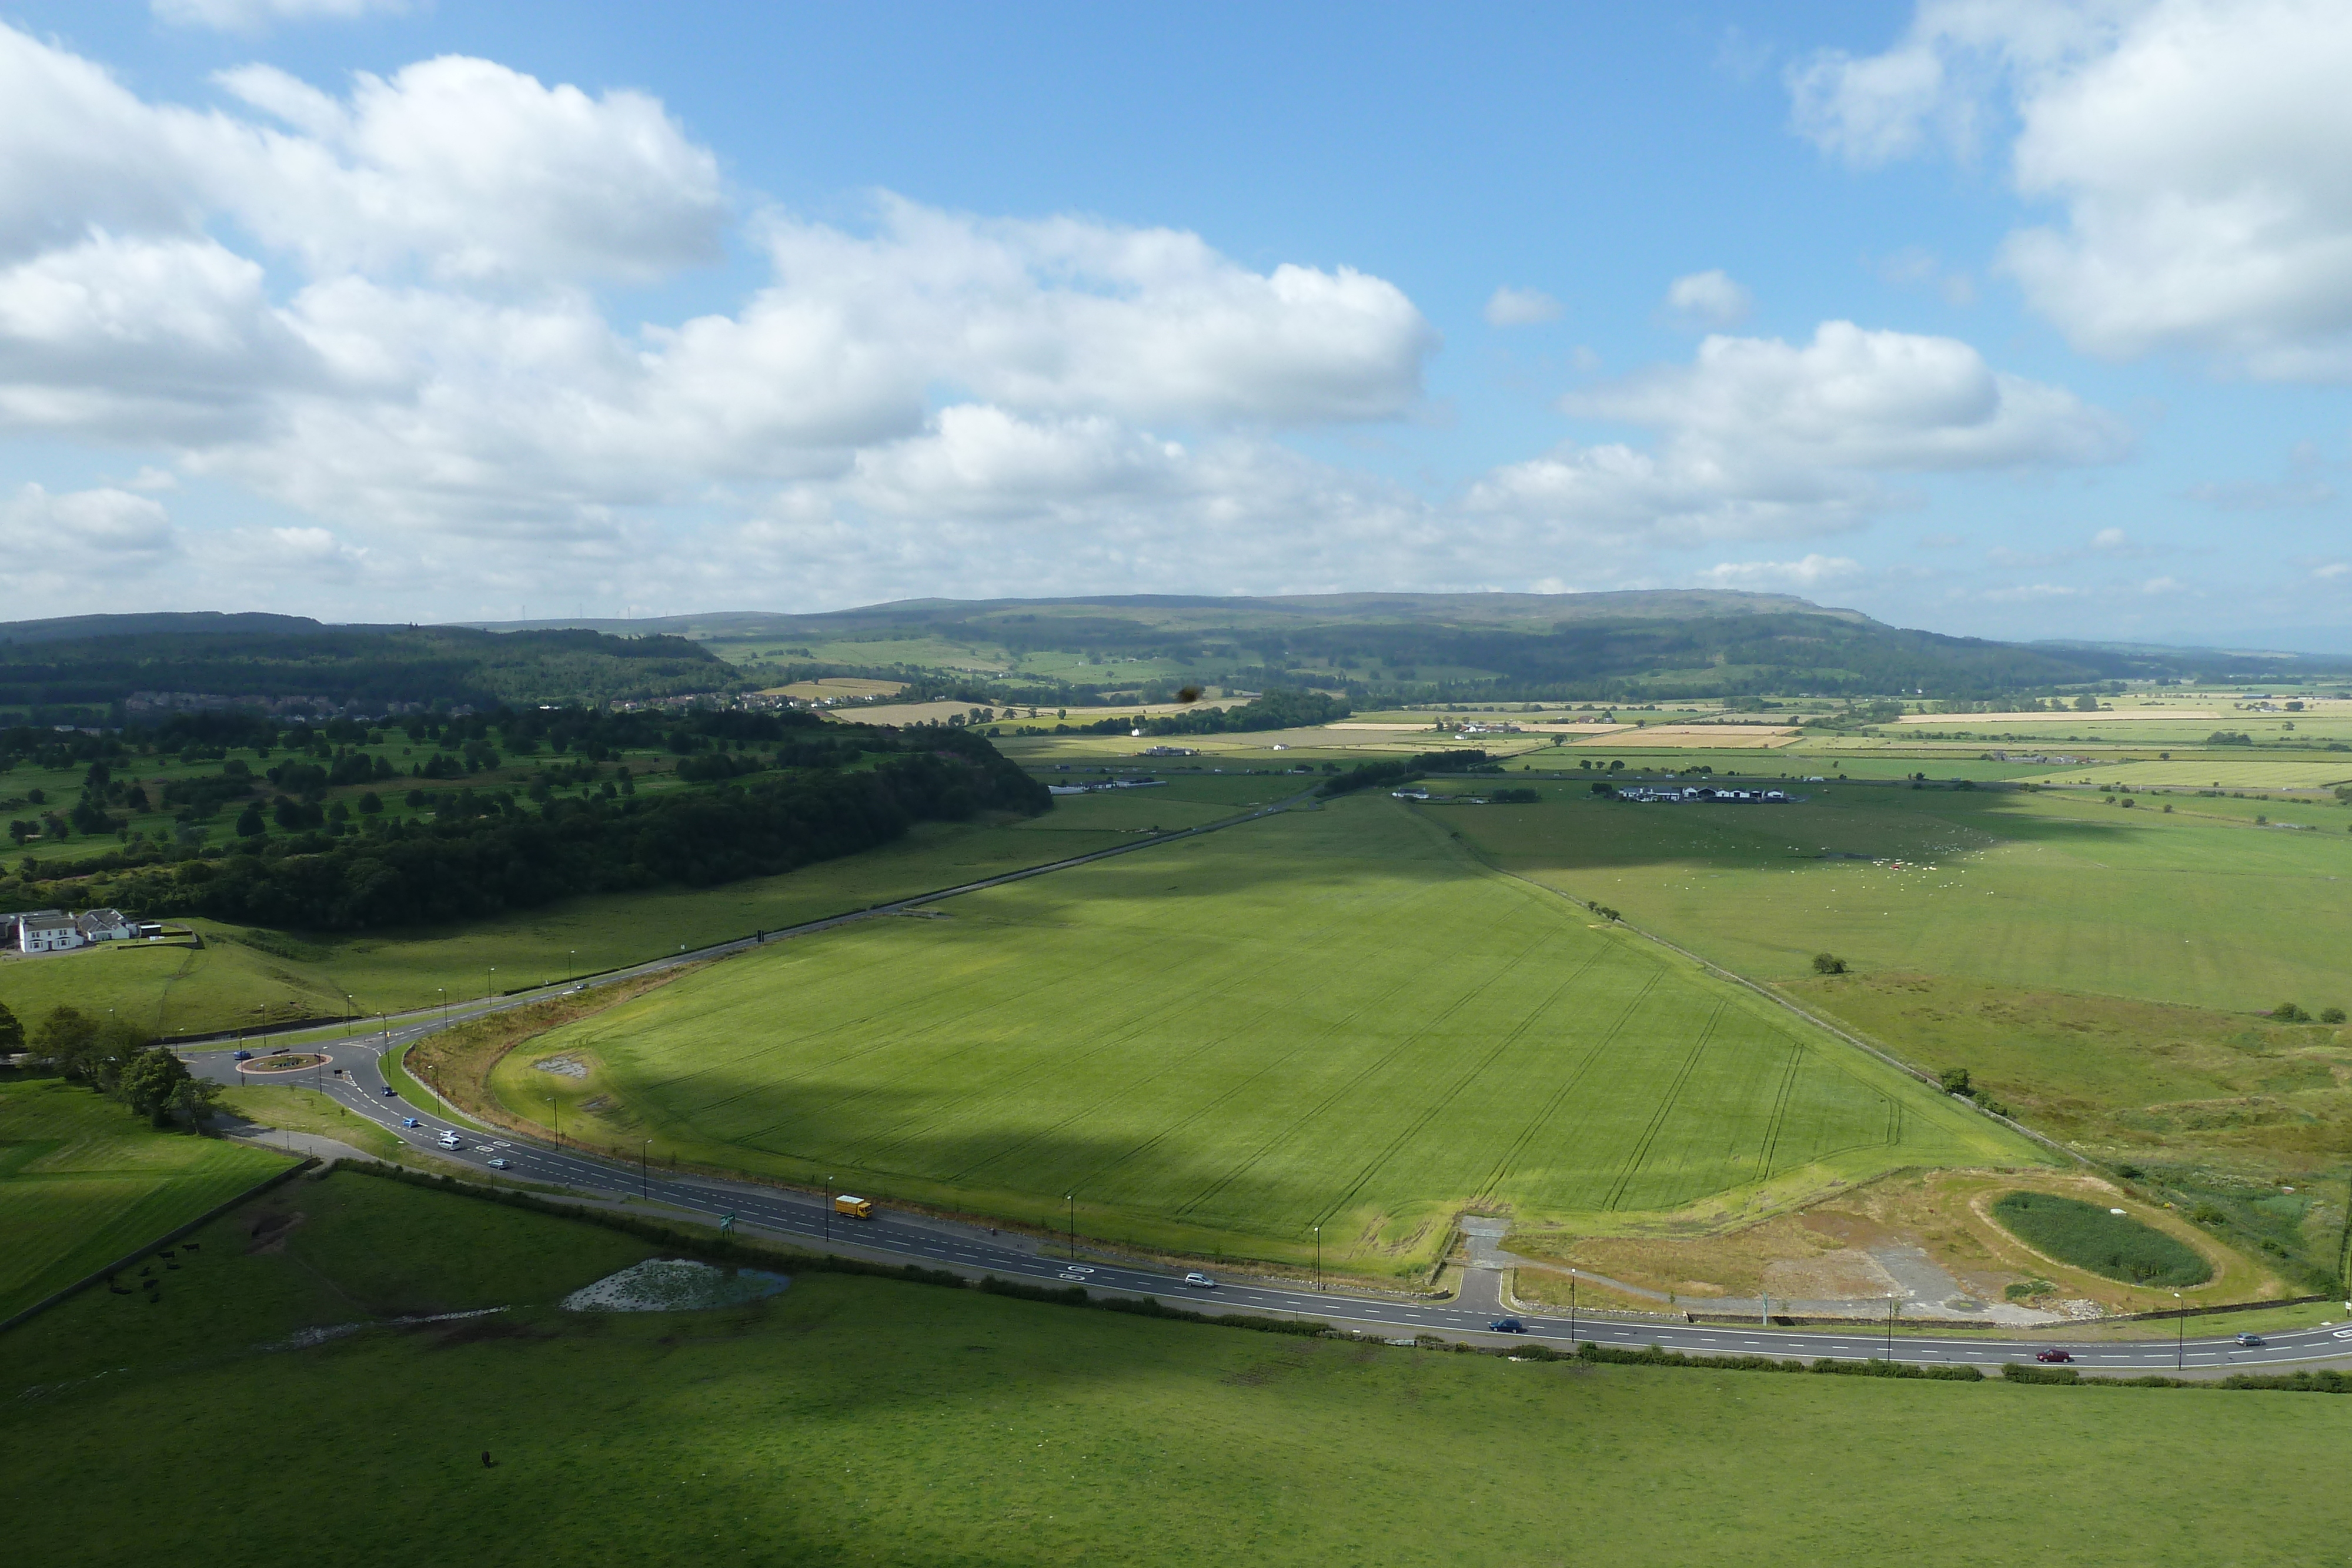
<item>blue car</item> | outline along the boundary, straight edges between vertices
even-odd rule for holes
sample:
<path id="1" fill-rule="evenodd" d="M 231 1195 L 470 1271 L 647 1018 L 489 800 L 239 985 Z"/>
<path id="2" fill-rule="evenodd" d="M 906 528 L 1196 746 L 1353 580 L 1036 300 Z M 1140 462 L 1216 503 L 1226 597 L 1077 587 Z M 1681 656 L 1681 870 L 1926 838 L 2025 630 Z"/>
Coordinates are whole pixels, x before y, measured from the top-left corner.
<path id="1" fill-rule="evenodd" d="M 1516 1317 L 1505 1317 L 1493 1321 L 1489 1325 L 1489 1331 L 1507 1333 L 1524 1333 L 1528 1331 L 1523 1322 Z"/>
<path id="2" fill-rule="evenodd" d="M 241 1049 L 234 1051 L 233 1060 L 241 1062 L 252 1060 L 254 1052 Z"/>
<path id="3" fill-rule="evenodd" d="M 405 1128 L 416 1128 L 421 1125 L 419 1119 L 414 1116 L 403 1117 L 401 1124 Z"/>
<path id="4" fill-rule="evenodd" d="M 395 1089 L 387 1083 L 382 1090 L 382 1094 L 385 1097 L 392 1097 L 395 1096 Z"/>

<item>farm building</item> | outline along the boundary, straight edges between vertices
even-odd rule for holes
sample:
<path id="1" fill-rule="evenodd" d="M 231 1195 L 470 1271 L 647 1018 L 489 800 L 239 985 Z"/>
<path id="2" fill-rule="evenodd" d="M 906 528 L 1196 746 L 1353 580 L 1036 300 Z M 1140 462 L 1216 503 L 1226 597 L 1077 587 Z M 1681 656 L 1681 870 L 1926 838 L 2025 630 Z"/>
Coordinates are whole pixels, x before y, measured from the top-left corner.
<path id="1" fill-rule="evenodd" d="M 84 941 L 93 943 L 131 938 L 139 935 L 138 925 L 118 910 L 108 906 L 88 910 L 75 918 L 75 924 Z"/>
<path id="2" fill-rule="evenodd" d="M 75 919 L 56 909 L 18 915 L 16 923 L 18 949 L 26 953 L 48 952 L 75 948 L 84 945 L 85 939 Z"/>

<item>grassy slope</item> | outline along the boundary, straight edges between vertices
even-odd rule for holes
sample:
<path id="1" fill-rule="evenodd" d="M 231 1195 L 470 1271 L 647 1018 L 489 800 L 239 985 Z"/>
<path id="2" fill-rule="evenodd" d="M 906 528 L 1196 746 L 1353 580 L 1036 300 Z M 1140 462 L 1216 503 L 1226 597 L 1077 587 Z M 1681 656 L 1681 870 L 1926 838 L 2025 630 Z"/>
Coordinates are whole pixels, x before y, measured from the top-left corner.
<path id="1" fill-rule="evenodd" d="M 80 1299 L 9 1338 L 15 1396 L 0 1404 L 13 1544 L 26 1561 L 110 1564 L 175 1560 L 411 1564 L 462 1551 L 484 1562 L 975 1564 L 1062 1563 L 1451 1563 L 1908 1562 L 1936 1568 L 2013 1563 L 2021 1552 L 2087 1568 L 2172 1560 L 2253 1565 L 2326 1561 L 2341 1541 L 2339 1408 L 2326 1396 L 2084 1390 L 1531 1364 L 1160 1323 L 903 1284 L 815 1274 L 761 1306 L 709 1313 L 581 1319 L 539 1311 L 268 1354 L 255 1349 L 302 1326 L 403 1311 L 545 1301 L 638 1255 L 630 1243 L 576 1226 L 344 1175 L 292 1187 L 278 1207 L 306 1214 L 282 1252 L 247 1255 L 244 1217 L 218 1227 L 157 1308 L 102 1295 Z M 224 1453 L 247 1476 L 315 1471 L 318 1455 L 335 1455 L 331 1507 L 219 1482 Z M 2149 1496 L 2195 1497 L 2194 1508 L 2147 1508 Z"/>
<path id="2" fill-rule="evenodd" d="M 0 961 L 0 1000 L 29 1020 L 60 1004 L 120 1009 L 161 1034 L 178 1034 L 342 1012 L 347 993 L 362 1013 L 433 1005 L 445 991 L 450 1000 L 478 997 L 488 982 L 504 990 L 646 960 L 677 949 L 740 936 L 1124 841 L 1124 821 L 1043 834 L 1026 822 L 1011 826 L 920 824 L 897 844 L 790 873 L 701 890 L 678 888 L 572 900 L 540 910 L 443 931 L 370 934 L 342 941 L 304 940 L 320 956 L 307 959 L 256 950 L 232 940 L 233 929 L 196 921 L 208 936 L 206 948 L 123 946 Z"/>
<path id="3" fill-rule="evenodd" d="M 548 1035 L 506 1062 L 491 1082 L 513 1114 L 546 1118 L 541 1094 L 566 1099 L 566 1132 L 804 1180 L 827 1173 L 872 1195 L 1055 1222 L 1075 1191 L 1083 1231 L 1151 1245 L 1297 1259 L 1322 1223 L 1327 1259 L 1371 1270 L 1424 1262 L 1456 1206 L 1475 1199 L 1605 1225 L 1696 1204 L 1738 1213 L 1899 1165 L 2034 1160 L 2031 1147 L 1866 1058 L 1543 892 L 1483 870 L 1438 829 L 1385 799 L 1357 799 L 953 902 L 947 919 L 877 922 L 746 956 Z M 533 1071 L 529 1063 L 562 1052 L 593 1064 L 587 1081 Z"/>
<path id="4" fill-rule="evenodd" d="M 56 1079 L 0 1084 L 0 1317 L 4 1317 L 197 1216 L 289 1163 L 282 1156 L 222 1141 L 154 1130 L 113 1102 Z"/>
<path id="5" fill-rule="evenodd" d="M 378 1124 L 358 1116 L 322 1092 L 287 1084 L 249 1083 L 225 1091 L 221 1103 L 226 1110 L 261 1127 L 324 1135 L 381 1159 L 396 1162 L 415 1158 L 401 1141 Z"/>

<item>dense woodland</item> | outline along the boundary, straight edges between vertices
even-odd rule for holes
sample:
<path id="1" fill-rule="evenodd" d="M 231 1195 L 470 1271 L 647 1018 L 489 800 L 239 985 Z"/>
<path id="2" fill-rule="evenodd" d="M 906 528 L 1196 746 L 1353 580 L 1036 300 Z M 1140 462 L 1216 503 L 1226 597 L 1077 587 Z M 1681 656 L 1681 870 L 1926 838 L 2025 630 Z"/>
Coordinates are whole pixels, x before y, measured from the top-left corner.
<path id="1" fill-rule="evenodd" d="M 704 886 L 776 873 L 889 842 L 919 821 L 961 821 L 988 810 L 1034 814 L 1051 804 L 1047 791 L 970 729 L 872 730 L 826 724 L 812 716 L 703 710 L 673 715 L 506 709 L 455 720 L 412 719 L 414 736 L 434 745 L 408 776 L 335 738 L 334 726 L 278 730 L 263 721 L 207 715 L 175 722 L 159 734 L 188 751 L 261 747 L 266 768 L 227 758 L 221 771 L 168 784 L 192 812 L 240 808 L 230 853 L 111 846 L 92 861 L 21 862 L 15 877 L 0 877 L 0 904 L 23 908 L 69 896 L 53 880 L 61 873 L 107 873 L 112 901 L 147 917 L 189 915 L 292 929 L 343 931 L 478 917 L 583 894 L 673 884 Z M 561 796 L 554 786 L 589 782 L 605 758 L 653 746 L 677 757 L 679 777 L 706 787 L 641 798 L 623 768 L 596 789 Z M 529 789 L 436 789 L 518 756 L 544 758 Z M 78 810 L 105 825 L 118 768 L 92 756 Z M 369 804 L 404 784 L 415 803 L 436 805 L 430 820 L 376 820 Z M 124 737 L 74 737 L 74 747 L 121 755 Z M 373 783 L 355 815 L 331 789 Z"/>

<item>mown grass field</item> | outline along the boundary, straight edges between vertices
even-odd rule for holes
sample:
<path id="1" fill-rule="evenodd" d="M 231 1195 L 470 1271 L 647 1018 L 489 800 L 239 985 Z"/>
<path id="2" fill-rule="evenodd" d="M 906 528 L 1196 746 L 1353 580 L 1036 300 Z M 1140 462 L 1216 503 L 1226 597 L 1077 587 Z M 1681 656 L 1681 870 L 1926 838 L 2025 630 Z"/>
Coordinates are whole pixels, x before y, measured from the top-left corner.
<path id="1" fill-rule="evenodd" d="M 491 1080 L 510 1114 L 548 1122 L 560 1098 L 569 1134 L 809 1182 L 824 1175 L 868 1195 L 1058 1225 L 1074 1193 L 1082 1234 L 1188 1251 L 1304 1259 L 1320 1224 L 1327 1263 L 1384 1272 L 1423 1267 L 1465 1203 L 1613 1224 L 1666 1211 L 1764 1212 L 1826 1185 L 1909 1164 L 2036 1162 L 2032 1147 L 1950 1101 L 1554 895 L 1478 866 L 1444 831 L 1386 799 L 1358 798 L 947 903 L 937 916 L 868 923 L 734 959 L 529 1042 Z M 593 1068 L 585 1080 L 533 1068 L 558 1055 Z"/>
<path id="2" fill-rule="evenodd" d="M 346 939 L 267 932 L 268 951 L 240 942 L 241 929 L 197 920 L 205 948 L 121 943 L 58 955 L 0 957 L 0 1001 L 30 1022 L 61 1004 L 116 1011 L 163 1036 L 229 1030 L 292 1019 L 341 1015 L 348 1004 L 362 1015 L 426 1007 L 649 960 L 667 953 L 782 926 L 1127 841 L 1125 820 L 1079 824 L 1041 837 L 1037 829 L 1071 821 L 1053 812 L 1031 824 L 919 824 L 897 844 L 781 875 L 705 889 L 671 888 L 572 900 L 528 913 L 445 930 L 372 933 Z M 1103 815 L 1088 798 L 1073 798 L 1073 819 Z"/>
<path id="3" fill-rule="evenodd" d="M 213 1207 L 291 1163 L 286 1157 L 216 1139 L 153 1130 L 116 1103 L 59 1080 L 38 1079 L 0 1083 L 0 1318 L 4 1318 Z"/>
<path id="4" fill-rule="evenodd" d="M 11 1334 L 0 1423 L 13 1551 L 26 1563 L 292 1562 L 408 1565 L 463 1554 L 485 1562 L 1014 1564 L 1741 1563 L 1761 1568 L 1880 1561 L 1969 1568 L 2032 1557 L 2098 1568 L 2174 1561 L 2301 1565 L 2341 1555 L 2341 1409 L 2326 1396 L 2055 1388 L 1531 1364 L 1160 1322 L 908 1284 L 812 1273 L 758 1306 L 693 1314 L 565 1316 L 544 1304 L 644 1253 L 609 1232 L 346 1174 L 291 1186 L 267 1210 L 302 1218 L 254 1248 L 252 1212 L 219 1224 L 156 1308 L 101 1294 L 79 1299 Z M 305 1350 L 262 1351 L 304 1327 L 499 1304 L 499 1317 L 366 1333 Z"/>

